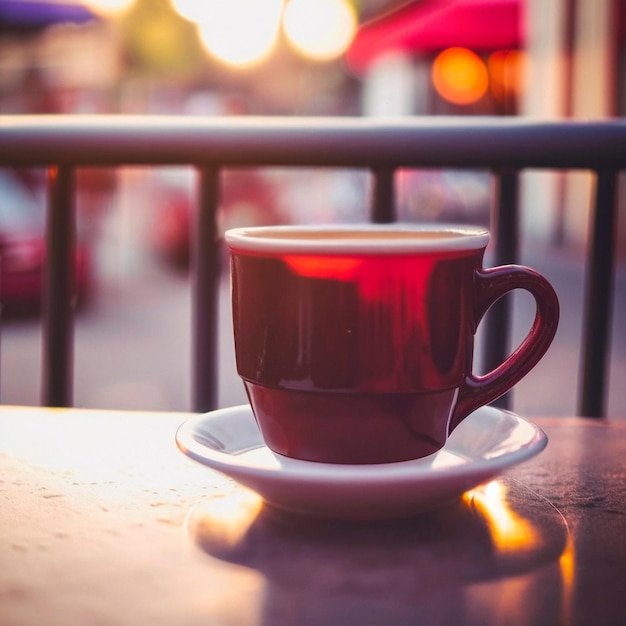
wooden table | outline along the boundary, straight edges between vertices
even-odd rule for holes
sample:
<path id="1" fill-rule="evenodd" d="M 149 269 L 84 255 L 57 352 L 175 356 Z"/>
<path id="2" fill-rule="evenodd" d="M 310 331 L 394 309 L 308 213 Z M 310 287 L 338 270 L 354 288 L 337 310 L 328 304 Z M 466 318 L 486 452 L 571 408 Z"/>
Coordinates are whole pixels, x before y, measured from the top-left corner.
<path id="1" fill-rule="evenodd" d="M 624 624 L 626 609 L 626 423 L 568 418 L 537 419 L 551 440 L 546 450 L 532 460 L 507 472 L 501 479 L 468 493 L 457 503 L 410 520 L 362 524 L 313 521 L 271 511 L 253 495 L 217 473 L 185 458 L 174 445 L 174 430 L 189 415 L 170 413 L 120 412 L 0 407 L 0 625 L 70 625 L 146 624 L 306 626 L 310 625 L 499 624 Z"/>

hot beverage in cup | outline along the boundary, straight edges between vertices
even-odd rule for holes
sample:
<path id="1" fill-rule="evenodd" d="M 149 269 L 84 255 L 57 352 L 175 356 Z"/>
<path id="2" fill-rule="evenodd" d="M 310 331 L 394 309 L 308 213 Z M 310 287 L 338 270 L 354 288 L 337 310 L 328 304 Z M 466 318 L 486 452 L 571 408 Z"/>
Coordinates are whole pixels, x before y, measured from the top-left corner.
<path id="1" fill-rule="evenodd" d="M 274 452 L 300 459 L 331 463 L 387 463 L 419 458 L 441 449 L 453 428 L 473 411 L 505 393 L 535 366 L 552 342 L 560 315 L 556 295 L 546 279 L 529 268 L 519 266 L 481 267 L 489 236 L 485 229 L 474 227 L 395 225 L 311 227 L 270 227 L 234 229 L 225 233 L 231 259 L 234 336 L 237 367 L 265 442 Z M 499 367 L 482 377 L 472 373 L 474 335 L 482 316 L 497 299 L 515 288 L 529 291 L 536 301 L 536 316 L 532 328 L 518 349 Z"/>

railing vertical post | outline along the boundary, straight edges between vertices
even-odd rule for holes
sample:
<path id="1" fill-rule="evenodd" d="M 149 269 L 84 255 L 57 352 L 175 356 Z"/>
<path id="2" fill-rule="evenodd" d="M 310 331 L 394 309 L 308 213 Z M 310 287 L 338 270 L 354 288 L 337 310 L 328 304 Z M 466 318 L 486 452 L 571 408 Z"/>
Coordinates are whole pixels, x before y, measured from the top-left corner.
<path id="1" fill-rule="evenodd" d="M 74 200 L 74 168 L 66 166 L 50 167 L 48 174 L 48 205 L 46 243 L 48 261 L 43 294 L 42 401 L 44 405 L 63 407 L 72 406 L 73 368 L 73 309 L 75 271 L 74 262 L 75 217 Z"/>
<path id="2" fill-rule="evenodd" d="M 192 342 L 193 410 L 199 412 L 209 411 L 217 407 L 217 346 L 218 328 L 217 305 L 219 281 L 219 247 L 217 223 L 217 213 L 220 195 L 219 168 L 210 166 L 200 167 L 200 185 L 197 215 L 195 226 L 191 233 L 193 254 L 192 269 L 193 273 L 192 296 Z"/>
<path id="3" fill-rule="evenodd" d="M 495 173 L 494 222 L 495 245 L 494 250 L 494 265 L 517 263 L 518 259 L 519 236 L 518 219 L 518 201 L 519 175 L 517 170 L 504 170 Z M 505 360 L 508 355 L 511 314 L 512 316 L 510 294 L 496 302 L 488 313 L 486 321 L 487 327 L 485 342 L 484 366 L 485 371 L 491 371 Z M 493 404 L 502 408 L 509 408 L 510 402 L 509 393 L 496 400 Z"/>
<path id="4" fill-rule="evenodd" d="M 374 223 L 389 223 L 395 221 L 396 216 L 395 205 L 395 193 L 394 178 L 395 172 L 394 168 L 389 167 L 373 168 L 373 186 L 371 198 L 371 221 Z"/>
<path id="5" fill-rule="evenodd" d="M 586 278 L 586 306 L 583 336 L 583 352 L 582 392 L 580 402 L 580 411 L 583 416 L 592 417 L 602 417 L 605 413 L 605 404 L 607 379 L 606 372 L 610 346 L 611 320 L 615 265 L 615 248 L 617 180 L 617 172 L 613 171 L 597 171 L 595 203 Z"/>

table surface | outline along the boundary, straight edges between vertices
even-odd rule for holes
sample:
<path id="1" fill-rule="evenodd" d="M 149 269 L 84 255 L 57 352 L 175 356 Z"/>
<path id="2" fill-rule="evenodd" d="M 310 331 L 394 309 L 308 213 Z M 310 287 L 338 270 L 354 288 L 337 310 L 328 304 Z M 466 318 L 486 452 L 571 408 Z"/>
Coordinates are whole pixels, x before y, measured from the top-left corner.
<path id="1" fill-rule="evenodd" d="M 550 441 L 545 451 L 486 486 L 469 492 L 458 502 L 407 520 L 361 524 L 305 519 L 271 510 L 252 494 L 220 474 L 188 459 L 174 446 L 175 429 L 189 414 L 1 407 L 0 412 L 0 624 L 99 625 L 115 624 L 292 625 L 515 624 L 623 624 L 626 598 L 626 422 L 572 418 L 534 419 L 547 432 Z"/>

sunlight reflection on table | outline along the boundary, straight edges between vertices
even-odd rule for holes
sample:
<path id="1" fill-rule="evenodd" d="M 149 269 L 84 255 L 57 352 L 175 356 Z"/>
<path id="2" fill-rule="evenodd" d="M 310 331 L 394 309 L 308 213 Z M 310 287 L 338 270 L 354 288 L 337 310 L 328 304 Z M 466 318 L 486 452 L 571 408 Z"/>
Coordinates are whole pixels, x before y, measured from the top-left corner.
<path id="1" fill-rule="evenodd" d="M 479 510 L 489 526 L 493 546 L 497 553 L 513 557 L 523 552 L 537 548 L 544 539 L 540 528 L 514 510 L 507 500 L 508 487 L 500 481 L 495 480 L 465 493 L 463 497 L 464 501 Z M 501 589 L 495 590 L 491 582 L 472 590 L 473 596 L 472 606 L 483 605 L 483 609 L 493 615 L 498 616 L 495 623 L 504 623 L 513 616 L 527 615 L 524 606 L 532 606 L 539 586 L 535 577 L 528 575 L 519 577 Z M 573 543 L 565 520 L 555 508 L 554 513 L 561 517 L 566 533 L 566 542 L 556 564 L 561 579 L 560 618 L 557 623 L 569 623 L 575 557 Z"/>
<path id="2" fill-rule="evenodd" d="M 526 606 L 548 605 L 556 623 L 562 623 L 569 610 L 574 555 L 566 523 L 555 507 L 526 489 L 505 480 L 497 480 L 467 492 L 458 503 L 405 520 L 370 523 L 357 523 L 316 520 L 282 513 L 264 505 L 259 496 L 234 484 L 231 492 L 202 502 L 188 516 L 187 527 L 191 541 L 214 558 L 241 565 L 262 574 L 267 582 L 261 624 L 285 624 L 283 603 L 290 597 L 290 619 L 309 624 L 313 614 L 336 623 L 356 623 L 365 619 L 367 611 L 395 612 L 399 605 L 414 619 L 428 619 L 430 623 L 451 623 L 460 609 L 480 624 L 500 624 L 512 621 L 517 624 L 532 624 L 537 615 Z M 554 580 L 560 581 L 561 597 L 542 597 L 543 590 Z M 365 607 L 361 599 L 365 590 L 373 605 Z M 328 596 L 333 598 L 333 608 L 323 613 Z"/>

